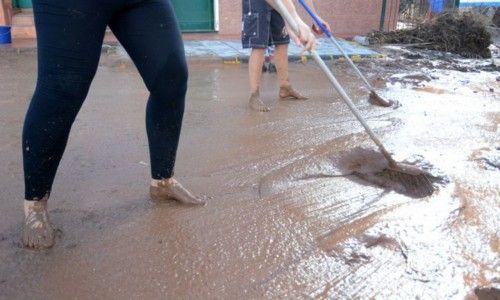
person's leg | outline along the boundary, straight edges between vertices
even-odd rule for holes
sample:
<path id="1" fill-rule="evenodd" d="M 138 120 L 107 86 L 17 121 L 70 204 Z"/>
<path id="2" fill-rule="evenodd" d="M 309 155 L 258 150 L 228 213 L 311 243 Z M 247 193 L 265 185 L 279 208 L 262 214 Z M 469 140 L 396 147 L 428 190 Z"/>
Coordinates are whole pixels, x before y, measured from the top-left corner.
<path id="1" fill-rule="evenodd" d="M 270 108 L 263 103 L 260 97 L 260 87 L 262 76 L 262 67 L 264 63 L 265 57 L 265 49 L 257 48 L 253 48 L 249 60 L 249 79 L 251 94 L 249 101 L 250 107 L 255 110 L 265 112 L 270 111 Z"/>
<path id="2" fill-rule="evenodd" d="M 170 1 L 164 0 L 153 0 L 134 3 L 114 16 L 109 25 L 136 65 L 150 93 L 146 111 L 146 123 L 150 152 L 152 180 L 151 194 L 154 199 L 164 199 L 171 198 L 182 203 L 195 204 L 203 204 L 204 202 L 194 196 L 173 179 L 174 168 L 181 130 L 187 86 L 188 71 L 181 34 Z"/>
<path id="3" fill-rule="evenodd" d="M 290 39 L 286 29 L 285 22 L 278 12 L 272 9 L 271 16 L 271 35 L 272 43 L 276 45 L 274 57 L 277 69 L 277 73 L 280 87 L 279 95 L 280 99 L 301 100 L 305 100 L 308 98 L 301 95 L 292 88 L 289 80 L 288 59 L 288 47 Z"/>
<path id="4" fill-rule="evenodd" d="M 249 105 L 253 110 L 265 112 L 270 111 L 270 108 L 263 103 L 260 97 L 260 86 L 262 75 L 262 70 L 265 59 L 265 52 L 269 44 L 270 28 L 269 23 L 270 19 L 268 17 L 272 8 L 263 0 L 243 0 L 243 7 L 242 20 L 243 24 L 242 33 L 242 45 L 244 49 L 252 48 L 249 60 L 249 79 L 251 95 L 249 99 Z"/>
<path id="5" fill-rule="evenodd" d="M 274 57 L 277 69 L 277 74 L 280 88 L 290 86 L 288 69 L 288 44 L 280 44 L 275 46 L 275 55 Z"/>
<path id="6" fill-rule="evenodd" d="M 87 94 L 89 87 L 97 68 L 103 38 L 107 22 L 102 15 L 94 13 L 101 8 L 90 6 L 86 0 L 77 1 L 55 0 L 34 0 L 33 5 L 38 45 L 38 76 L 37 85 L 25 119 L 22 137 L 25 184 L 25 224 L 23 232 L 23 241 L 26 246 L 32 248 L 46 248 L 52 246 L 54 242 L 53 230 L 47 215 L 47 202 L 58 166 L 63 154 L 73 122 Z"/>
<path id="7" fill-rule="evenodd" d="M 249 60 L 249 77 L 250 91 L 253 95 L 253 93 L 259 93 L 260 87 L 262 76 L 262 66 L 264 62 L 265 58 L 265 49 L 253 48 L 250 55 Z"/>

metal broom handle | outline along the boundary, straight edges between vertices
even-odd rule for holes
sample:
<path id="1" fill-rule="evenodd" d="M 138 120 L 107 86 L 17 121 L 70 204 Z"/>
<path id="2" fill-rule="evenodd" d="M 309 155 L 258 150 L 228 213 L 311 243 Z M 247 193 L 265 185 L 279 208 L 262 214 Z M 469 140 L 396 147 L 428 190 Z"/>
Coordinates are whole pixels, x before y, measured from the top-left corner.
<path id="1" fill-rule="evenodd" d="M 333 85 L 345 103 L 357 119 L 362 125 L 372 140 L 378 147 L 390 164 L 393 166 L 397 165 L 391 154 L 387 150 L 369 126 L 358 110 L 355 106 L 352 101 L 323 60 L 319 55 L 315 49 L 309 51 L 311 55 Z M 289 26 L 297 36 L 300 36 L 300 28 L 290 13 L 281 0 L 273 0 L 276 5 L 276 8 L 283 18 L 285 19 Z"/>
<path id="2" fill-rule="evenodd" d="M 336 47 L 346 59 L 351 66 L 355 71 L 360 79 L 363 81 L 370 91 L 374 91 L 374 89 L 366 78 L 354 63 L 333 35 L 333 34 L 322 22 L 319 18 L 306 3 L 305 0 L 298 0 L 299 2 L 327 37 L 333 42 Z"/>

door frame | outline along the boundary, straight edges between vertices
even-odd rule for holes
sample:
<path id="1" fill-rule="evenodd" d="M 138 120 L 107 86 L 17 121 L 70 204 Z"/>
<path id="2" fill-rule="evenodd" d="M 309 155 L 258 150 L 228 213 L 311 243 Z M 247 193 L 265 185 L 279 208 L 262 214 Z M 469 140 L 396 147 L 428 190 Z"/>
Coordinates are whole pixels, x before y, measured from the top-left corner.
<path id="1" fill-rule="evenodd" d="M 219 0 L 213 0 L 213 7 L 214 13 L 213 11 L 214 21 L 214 29 L 212 29 L 216 32 L 218 32 L 220 28 L 219 22 L 220 18 L 219 13 Z"/>

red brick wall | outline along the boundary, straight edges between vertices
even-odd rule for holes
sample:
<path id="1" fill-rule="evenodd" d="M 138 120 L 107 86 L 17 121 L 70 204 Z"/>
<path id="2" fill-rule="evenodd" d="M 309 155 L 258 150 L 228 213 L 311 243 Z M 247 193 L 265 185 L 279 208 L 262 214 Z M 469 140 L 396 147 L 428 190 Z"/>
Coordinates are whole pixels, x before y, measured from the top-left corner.
<path id="1" fill-rule="evenodd" d="M 242 0 L 219 0 L 219 31 L 220 35 L 225 36 L 239 36 L 241 31 L 241 24 L 242 4 Z"/>
<path id="2" fill-rule="evenodd" d="M 380 22 L 382 3 L 383 0 L 316 0 L 315 3 L 318 13 L 327 21 L 331 24 L 335 34 L 341 37 L 351 37 L 355 35 L 365 34 L 380 27 Z M 220 33 L 221 37 L 236 37 L 240 35 L 241 25 L 241 0 L 219 0 L 219 15 Z M 390 29 L 394 29 L 397 21 L 397 15 L 400 0 L 388 0 L 387 3 L 385 28 Z M 310 22 L 310 18 L 306 16 L 302 8 L 297 7 L 304 19 Z M 299 3 L 295 2 L 296 6 Z"/>
<path id="3" fill-rule="evenodd" d="M 379 28 L 380 23 L 381 9 L 383 0 L 315 0 L 316 6 L 320 15 L 331 24 L 336 36 L 347 37 L 364 34 Z M 241 0 L 219 0 L 219 33 L 187 34 L 183 35 L 188 39 L 212 39 L 239 38 L 241 29 Z M 385 29 L 395 29 L 400 0 L 387 0 L 386 22 Z M 10 14 L 12 10 L 11 0 L 0 0 L 0 24 L 6 23 L 10 23 Z M 26 35 L 24 32 L 25 28 L 13 28 L 13 34 L 14 38 L 35 38 L 34 29 L 32 27 Z M 298 7 L 299 12 L 303 15 L 304 20 L 311 22 L 310 18 L 306 16 L 302 8 Z"/>
<path id="4" fill-rule="evenodd" d="M 0 0 L 0 25 L 6 25 L 11 23 L 12 5 L 12 4 L 11 0 Z"/>

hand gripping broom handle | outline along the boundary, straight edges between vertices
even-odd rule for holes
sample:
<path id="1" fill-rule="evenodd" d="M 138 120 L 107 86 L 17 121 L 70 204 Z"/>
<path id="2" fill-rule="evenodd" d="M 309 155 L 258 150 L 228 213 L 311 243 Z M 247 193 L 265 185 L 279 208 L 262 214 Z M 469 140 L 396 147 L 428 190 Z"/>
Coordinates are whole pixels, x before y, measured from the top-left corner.
<path id="1" fill-rule="evenodd" d="M 345 91 L 323 60 L 314 49 L 309 52 L 320 67 L 346 104 L 357 119 L 362 125 L 370 137 L 380 150 L 391 166 L 397 166 L 396 162 L 366 122 Z M 281 15 L 285 20 L 296 35 L 300 37 L 300 28 L 290 13 L 281 0 L 273 0 L 276 5 L 276 8 Z"/>
<path id="2" fill-rule="evenodd" d="M 356 72 L 358 76 L 365 84 L 371 92 L 374 92 L 374 89 L 369 82 L 359 69 L 354 63 L 333 35 L 333 34 L 325 25 L 306 3 L 305 0 L 297 0 L 303 7 L 328 38 L 333 42 L 336 47 L 341 53 Z"/>

